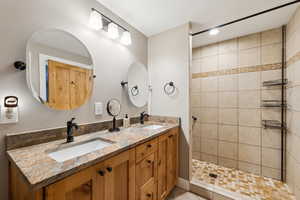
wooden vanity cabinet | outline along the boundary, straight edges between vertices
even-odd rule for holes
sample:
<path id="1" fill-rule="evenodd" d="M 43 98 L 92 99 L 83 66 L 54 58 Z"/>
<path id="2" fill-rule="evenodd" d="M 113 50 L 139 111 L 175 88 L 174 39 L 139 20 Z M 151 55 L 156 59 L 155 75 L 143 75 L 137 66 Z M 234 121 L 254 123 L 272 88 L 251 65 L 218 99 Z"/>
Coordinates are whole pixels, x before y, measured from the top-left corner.
<path id="1" fill-rule="evenodd" d="M 178 129 L 173 129 L 166 134 L 165 134 L 159 137 L 158 148 L 158 200 L 162 200 L 166 198 L 166 197 L 171 191 L 175 186 L 178 178 Z"/>
<path id="2" fill-rule="evenodd" d="M 177 173 L 178 167 L 178 128 L 169 131 L 163 135 L 138 146 L 116 155 L 95 165 L 76 173 L 37 191 L 33 192 L 29 189 L 29 185 L 23 181 L 22 176 L 14 165 L 10 166 L 10 184 L 11 196 L 10 200 L 164 200 L 175 186 L 178 177 Z"/>
<path id="3" fill-rule="evenodd" d="M 168 193 L 176 186 L 178 178 L 178 168 L 179 170 L 178 161 L 178 130 L 176 129 L 173 130 L 172 129 L 168 135 L 168 145 L 166 155 L 167 153 L 167 185 Z"/>
<path id="4" fill-rule="evenodd" d="M 134 195 L 135 187 L 135 150 L 129 150 L 122 153 L 85 170 L 64 179 L 47 187 L 46 188 L 46 200 L 135 200 L 135 193 Z"/>
<path id="5" fill-rule="evenodd" d="M 94 169 L 96 180 L 96 185 L 95 192 L 96 200 L 135 200 L 135 153 L 134 149 L 132 149 L 106 160 L 103 164 L 95 165 Z"/>
<path id="6" fill-rule="evenodd" d="M 96 200 L 96 197 L 94 192 L 93 191 L 97 186 L 96 187 L 96 182 L 94 178 L 94 173 L 93 168 L 89 168 L 85 170 L 84 170 L 62 180 L 47 187 L 46 188 L 46 200 Z"/>
<path id="7" fill-rule="evenodd" d="M 9 162 L 9 200 L 44 200 L 43 197 L 43 190 L 41 189 L 33 191 L 31 189 L 27 182 L 17 167 L 14 163 Z"/>
<path id="8" fill-rule="evenodd" d="M 136 165 L 136 200 L 157 200 L 157 161 L 158 141 L 159 140 L 155 139 L 136 147 L 136 152 L 138 160 L 136 161 L 138 161 Z"/>
<path id="9" fill-rule="evenodd" d="M 175 128 L 155 139 L 136 147 L 137 160 L 136 171 L 136 192 L 137 200 L 164 200 L 171 191 L 176 185 L 178 177 L 178 128 Z"/>

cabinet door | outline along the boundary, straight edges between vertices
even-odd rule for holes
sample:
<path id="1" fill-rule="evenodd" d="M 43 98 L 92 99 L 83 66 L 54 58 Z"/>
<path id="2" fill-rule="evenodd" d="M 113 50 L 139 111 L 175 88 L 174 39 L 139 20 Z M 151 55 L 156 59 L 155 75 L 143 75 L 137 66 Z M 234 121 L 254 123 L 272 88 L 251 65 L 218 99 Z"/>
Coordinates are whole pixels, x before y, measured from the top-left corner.
<path id="1" fill-rule="evenodd" d="M 43 197 L 43 189 L 35 190 L 33 192 L 28 183 L 23 177 L 23 176 L 14 163 L 9 162 L 9 199 L 12 200 L 44 200 Z"/>
<path id="2" fill-rule="evenodd" d="M 97 188 L 95 190 L 96 195 L 98 200 L 135 200 L 135 150 L 129 150 L 122 153 L 106 161 L 102 164 L 95 166 L 94 171 L 96 175 Z"/>
<path id="3" fill-rule="evenodd" d="M 157 198 L 157 151 L 149 155 L 139 162 L 136 166 L 136 195 L 138 200 L 142 200 L 147 199 L 152 200 L 152 199 L 156 200 Z"/>
<path id="4" fill-rule="evenodd" d="M 169 134 L 168 132 L 167 153 L 167 187 L 168 193 L 174 188 L 177 182 L 178 174 L 178 129 L 172 129 Z"/>
<path id="5" fill-rule="evenodd" d="M 84 170 L 62 180 L 47 187 L 46 188 L 46 200 L 96 200 L 96 197 L 93 192 L 93 188 L 97 185 L 96 184 L 93 177 L 93 172 L 92 168 L 87 168 L 89 169 Z"/>
<path id="6" fill-rule="evenodd" d="M 167 187 L 167 169 L 168 171 L 167 164 L 167 158 L 168 140 L 168 134 L 165 134 L 159 137 L 158 150 L 158 200 L 162 200 L 166 197 L 168 192 Z"/>
<path id="7" fill-rule="evenodd" d="M 157 200 L 156 193 L 157 188 L 157 184 L 156 184 L 154 179 L 150 179 L 150 181 L 149 181 L 141 187 L 140 192 L 140 200 Z"/>

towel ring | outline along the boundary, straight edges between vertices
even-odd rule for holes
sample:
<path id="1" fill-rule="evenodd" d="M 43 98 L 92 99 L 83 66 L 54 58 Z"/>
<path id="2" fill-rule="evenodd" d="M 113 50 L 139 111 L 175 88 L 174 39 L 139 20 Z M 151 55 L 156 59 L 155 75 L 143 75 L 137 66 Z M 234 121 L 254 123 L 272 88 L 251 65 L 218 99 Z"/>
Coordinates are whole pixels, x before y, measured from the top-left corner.
<path id="1" fill-rule="evenodd" d="M 137 85 L 133 87 L 132 86 L 131 93 L 133 96 L 137 96 L 139 94 L 139 90 Z"/>
<path id="2" fill-rule="evenodd" d="M 171 82 L 166 83 L 164 86 L 164 91 L 167 95 L 171 95 L 175 92 L 176 86 L 175 88 L 174 82 L 171 81 Z M 168 90 L 169 86 L 171 89 L 172 90 Z"/>

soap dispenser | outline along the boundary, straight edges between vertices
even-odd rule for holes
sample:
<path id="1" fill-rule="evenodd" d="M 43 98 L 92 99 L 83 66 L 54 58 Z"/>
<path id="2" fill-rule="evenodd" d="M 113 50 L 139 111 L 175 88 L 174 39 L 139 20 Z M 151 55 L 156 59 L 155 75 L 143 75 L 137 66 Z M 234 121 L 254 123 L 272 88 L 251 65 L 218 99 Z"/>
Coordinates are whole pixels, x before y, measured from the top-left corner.
<path id="1" fill-rule="evenodd" d="M 124 119 L 123 120 L 123 124 L 124 128 L 126 128 L 130 127 L 130 120 L 128 116 L 128 114 L 126 114 Z"/>

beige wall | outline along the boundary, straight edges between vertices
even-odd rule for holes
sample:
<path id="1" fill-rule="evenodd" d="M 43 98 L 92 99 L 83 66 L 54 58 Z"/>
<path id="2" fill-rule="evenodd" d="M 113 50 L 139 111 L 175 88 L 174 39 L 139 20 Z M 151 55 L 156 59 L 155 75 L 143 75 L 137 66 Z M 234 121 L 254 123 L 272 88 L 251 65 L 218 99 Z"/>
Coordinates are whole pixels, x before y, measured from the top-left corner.
<path id="1" fill-rule="evenodd" d="M 290 187 L 296 195 L 296 199 L 300 199 L 300 125 L 300 101 L 299 97 L 300 91 L 300 10 L 299 8 L 288 24 L 287 29 L 287 76 L 288 80 L 287 99 L 288 106 L 287 115 L 287 127 L 288 131 L 287 136 L 287 182 Z"/>
<path id="2" fill-rule="evenodd" d="M 215 163 L 227 167 L 232 167 L 270 177 L 280 178 L 280 140 L 281 135 L 279 130 L 267 129 L 263 129 L 261 125 L 261 119 L 270 119 L 280 120 L 280 108 L 261 108 L 261 100 L 269 100 L 276 99 L 281 100 L 281 91 L 277 88 L 268 88 L 262 87 L 262 82 L 268 80 L 279 79 L 281 74 L 280 66 L 281 58 L 281 28 L 272 30 L 254 34 L 221 42 L 207 46 L 193 49 L 192 82 L 192 114 L 198 117 L 198 121 L 193 128 L 193 158 Z"/>
<path id="3" fill-rule="evenodd" d="M 180 177 L 187 179 L 189 178 L 189 126 L 189 78 L 190 48 L 190 39 L 189 37 L 190 25 L 186 24 L 181 26 L 150 37 L 148 45 L 149 57 L 149 69 L 152 88 L 151 102 L 149 110 L 152 115 L 162 115 L 180 117 L 182 125 L 182 133 L 180 139 Z M 165 95 L 163 88 L 165 83 L 170 81 L 173 81 L 177 89 L 177 93 L 172 96 Z"/>
<path id="4" fill-rule="evenodd" d="M 122 104 L 122 113 L 128 113 L 133 116 L 147 108 L 138 109 L 132 106 L 128 99 L 127 94 L 120 86 L 120 80 L 126 80 L 126 76 L 129 65 L 136 60 L 147 65 L 147 38 L 142 34 L 117 17 L 94 0 L 41 0 L 43 1 L 33 0 L 20 1 L 18 0 L 2 0 L 0 3 L 0 22 L 1 26 L 0 31 L 0 105 L 3 105 L 3 98 L 8 95 L 15 95 L 19 97 L 20 103 L 20 119 L 19 123 L 12 125 L 0 125 L 0 200 L 7 200 L 7 167 L 5 152 L 5 144 L 4 139 L 6 133 L 10 133 L 65 126 L 65 122 L 73 116 L 77 118 L 77 123 L 86 123 L 104 120 L 110 118 L 106 113 L 102 116 L 98 117 L 94 116 L 94 102 L 99 101 L 105 103 L 111 98 L 117 98 L 121 100 Z M 93 95 L 88 103 L 79 109 L 72 111 L 55 111 L 47 108 L 37 102 L 32 96 L 26 85 L 26 72 L 16 71 L 12 64 L 17 60 L 25 60 L 25 54 L 26 42 L 35 31 L 50 27 L 63 29 L 72 33 L 83 41 L 90 51 L 93 57 L 97 76 Z M 87 25 L 89 18 L 90 11 L 93 6 L 119 22 L 130 30 L 132 34 L 132 45 L 129 47 L 122 46 L 119 42 L 113 41 L 107 38 L 104 32 L 91 30 Z"/>

